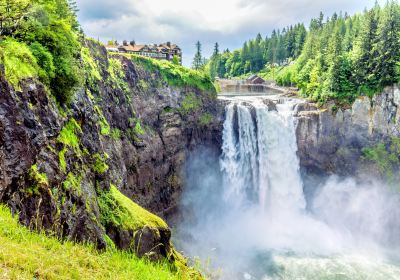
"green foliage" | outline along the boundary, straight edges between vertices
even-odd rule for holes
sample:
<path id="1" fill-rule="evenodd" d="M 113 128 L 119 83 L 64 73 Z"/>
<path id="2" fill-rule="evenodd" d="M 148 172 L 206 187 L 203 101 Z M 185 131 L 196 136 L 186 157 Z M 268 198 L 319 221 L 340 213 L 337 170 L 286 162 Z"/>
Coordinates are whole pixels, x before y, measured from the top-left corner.
<path id="1" fill-rule="evenodd" d="M 69 147 L 73 149 L 76 153 L 80 153 L 79 142 L 79 138 L 76 133 L 81 133 L 82 131 L 80 126 L 73 117 L 68 122 L 63 128 L 60 132 L 59 137 L 58 135 L 57 141 L 65 145 L 65 147 Z"/>
<path id="2" fill-rule="evenodd" d="M 20 26 L 21 18 L 28 15 L 31 0 L 0 0 L 0 36 L 11 36 Z"/>
<path id="3" fill-rule="evenodd" d="M 142 127 L 141 123 L 139 119 L 136 119 L 135 130 L 135 134 L 141 136 L 139 135 L 144 135 L 145 133 L 144 129 Z"/>
<path id="4" fill-rule="evenodd" d="M 79 42 L 78 27 L 75 14 L 71 10 L 67 0 L 37 0 L 33 1 L 23 0 L 0 0 L 0 35 L 5 39 L 0 45 L 0 63 L 5 64 L 7 78 L 13 86 L 19 89 L 19 85 L 22 80 L 29 77 L 37 77 L 51 90 L 58 102 L 63 103 L 70 101 L 75 88 L 81 84 L 83 73 L 80 66 L 80 52 L 81 46 Z"/>
<path id="5" fill-rule="evenodd" d="M 72 191 L 76 193 L 77 195 L 81 195 L 82 191 L 81 190 L 81 183 L 82 177 L 81 175 L 77 176 L 75 175 L 71 172 L 69 172 L 66 179 L 63 183 L 63 186 L 64 190 L 68 191 Z"/>
<path id="6" fill-rule="evenodd" d="M 124 80 L 126 79 L 125 72 L 122 65 L 121 61 L 116 58 L 109 58 L 109 64 L 108 69 L 110 80 L 111 85 L 115 86 L 119 89 L 125 92 L 129 91 L 128 90 L 128 85 L 126 81 Z"/>
<path id="7" fill-rule="evenodd" d="M 119 140 L 121 137 L 121 131 L 117 128 L 113 128 L 111 131 L 111 137 L 115 140 Z"/>
<path id="8" fill-rule="evenodd" d="M 92 88 L 96 87 L 97 86 L 97 82 L 101 80 L 101 76 L 98 67 L 96 63 L 92 57 L 89 49 L 87 48 L 82 48 L 81 51 L 81 56 L 83 61 L 83 65 L 85 69 L 86 77 L 88 86 Z"/>
<path id="9" fill-rule="evenodd" d="M 167 224 L 162 219 L 142 208 L 120 192 L 114 185 L 111 185 L 110 190 L 111 191 L 100 194 L 98 201 L 101 213 L 101 221 L 104 226 L 111 225 L 119 227 L 123 229 L 134 231 L 143 227 L 146 226 L 154 228 L 167 228 Z"/>
<path id="10" fill-rule="evenodd" d="M 200 109 L 202 105 L 202 100 L 194 93 L 190 93 L 186 95 L 185 96 L 181 104 L 181 106 L 178 110 L 182 115 L 186 115 L 192 112 L 196 111 Z"/>
<path id="11" fill-rule="evenodd" d="M 94 106 L 95 111 L 99 116 L 99 121 L 98 123 L 100 127 L 100 131 L 101 135 L 110 135 L 111 131 L 111 128 L 103 114 L 102 111 L 98 105 Z"/>
<path id="12" fill-rule="evenodd" d="M 255 73 L 261 71 L 267 67 L 274 67 L 278 65 L 285 65 L 299 57 L 303 47 L 307 33 L 305 26 L 302 24 L 295 24 L 297 25 L 287 27 L 282 30 L 274 30 L 271 35 L 263 39 L 260 33 L 255 38 L 244 43 L 242 48 L 233 52 L 226 50 L 220 53 L 217 44 L 213 54 L 206 67 L 213 79 L 217 76 L 221 78 L 235 77 L 251 73 Z"/>
<path id="13" fill-rule="evenodd" d="M 339 105 L 351 104 L 358 95 L 366 95 L 371 97 L 385 86 L 391 85 L 397 81 L 396 65 L 400 59 L 400 41 L 398 40 L 400 31 L 400 5 L 395 1 L 389 1 L 382 10 L 377 4 L 374 8 L 365 11 L 362 15 L 357 15 L 350 17 L 337 16 L 320 24 L 316 24 L 317 20 L 313 20 L 314 26 L 308 34 L 303 51 L 296 63 L 297 77 L 290 81 L 297 85 L 305 96 L 322 103 L 330 99 L 336 100 Z"/>
<path id="14" fill-rule="evenodd" d="M 29 47 L 39 66 L 40 67 L 39 72 L 39 77 L 42 82 L 49 87 L 50 83 L 51 79 L 55 78 L 55 68 L 52 54 L 43 46 L 39 43 L 37 42 L 33 42 Z"/>
<path id="15" fill-rule="evenodd" d="M 374 163 L 377 167 L 382 177 L 386 179 L 391 183 L 397 183 L 399 178 L 398 174 L 400 162 L 400 138 L 395 138 L 393 137 L 390 142 L 388 146 L 382 143 L 378 144 L 375 146 L 363 149 L 364 160 Z"/>
<path id="16" fill-rule="evenodd" d="M 27 45 L 10 38 L 0 42 L 0 64 L 3 64 L 5 69 L 5 76 L 7 80 L 15 89 L 20 90 L 20 83 L 23 79 L 30 78 L 38 78 L 40 70 L 35 57 Z"/>
<path id="17" fill-rule="evenodd" d="M 109 167 L 106 162 L 109 158 L 108 154 L 106 153 L 103 154 L 103 156 L 97 153 L 93 155 L 94 163 L 92 167 L 92 170 L 97 173 L 100 174 L 106 173 L 109 168 Z"/>
<path id="18" fill-rule="evenodd" d="M 211 114 L 207 113 L 203 114 L 199 119 L 199 124 L 202 126 L 206 126 L 210 124 L 213 120 L 213 116 Z"/>
<path id="19" fill-rule="evenodd" d="M 67 167 L 66 161 L 65 158 L 65 154 L 67 153 L 68 149 L 65 147 L 58 153 L 60 166 L 61 170 L 65 172 Z"/>
<path id="20" fill-rule="evenodd" d="M 32 182 L 31 186 L 25 189 L 25 192 L 29 194 L 30 195 L 39 194 L 39 188 L 42 187 L 48 187 L 49 185 L 47 175 L 44 173 L 40 173 L 36 164 L 32 165 L 28 173 L 29 178 Z"/>
<path id="21" fill-rule="evenodd" d="M 75 119 L 71 118 L 68 123 L 64 126 L 59 135 L 57 139 L 57 142 L 61 143 L 65 146 L 63 148 L 59 153 L 59 161 L 61 169 L 61 170 L 65 172 L 66 170 L 67 165 L 65 159 L 65 155 L 68 151 L 69 148 L 72 148 L 75 153 L 79 155 L 81 154 L 81 151 L 79 146 L 80 142 L 79 138 L 77 134 L 82 132 L 80 125 L 77 123 Z"/>
<path id="22" fill-rule="evenodd" d="M 208 91 L 212 93 L 216 93 L 215 88 L 209 76 L 199 71 L 188 69 L 182 66 L 173 64 L 167 61 L 161 60 L 157 60 L 140 56 L 132 55 L 132 60 L 137 63 L 141 64 L 149 71 L 156 71 L 160 73 L 163 78 L 168 84 L 172 86 L 187 87 L 195 87 L 205 91 Z"/>
<path id="23" fill-rule="evenodd" d="M 400 54 L 400 6 L 396 0 L 389 0 L 382 9 L 378 4 L 362 13 L 351 16 L 334 13 L 332 17 L 325 17 L 321 12 L 318 17 L 311 20 L 309 31 L 305 29 L 304 25 L 300 24 L 272 32 L 271 36 L 264 39 L 259 35 L 254 39 L 244 43 L 242 49 L 232 52 L 226 51 L 222 53 L 214 52 L 207 67 L 211 77 L 246 77 L 251 73 L 258 73 L 265 78 L 276 80 L 279 85 L 286 86 L 298 86 L 302 95 L 320 103 L 330 100 L 335 100 L 339 106 L 351 104 L 359 95 L 372 96 L 386 86 L 392 85 L 400 80 L 399 70 Z"/>
<path id="24" fill-rule="evenodd" d="M 188 279 L 176 272 L 171 271 L 170 264 L 165 261 L 157 263 L 152 263 L 145 259 L 139 259 L 130 253 L 119 251 L 110 247 L 109 249 L 100 252 L 95 249 L 94 245 L 84 244 L 76 244 L 70 241 L 61 241 L 56 238 L 47 236 L 43 233 L 35 233 L 18 224 L 18 217 L 12 215 L 10 210 L 6 206 L 0 205 L 0 257 L 1 266 L 0 269 L 0 274 L 7 279 L 32 279 L 34 275 L 38 275 L 40 279 L 47 279 L 51 280 L 62 279 L 116 279 L 125 279 L 154 280 L 155 275 L 158 280 Z"/>
<path id="25" fill-rule="evenodd" d="M 29 175 L 30 179 L 31 179 L 35 182 L 40 185 L 47 185 L 48 187 L 48 179 L 46 174 L 44 173 L 40 173 L 36 164 L 34 165 L 32 165 L 29 171 Z"/>
<path id="26" fill-rule="evenodd" d="M 201 44 L 198 40 L 196 43 L 196 51 L 192 64 L 192 68 L 195 70 L 200 70 L 203 68 L 204 64 L 204 59 L 202 56 L 202 49 Z"/>
<path id="27" fill-rule="evenodd" d="M 177 65 L 181 65 L 181 62 L 179 56 L 175 55 L 174 54 L 172 61 L 173 64 Z"/>

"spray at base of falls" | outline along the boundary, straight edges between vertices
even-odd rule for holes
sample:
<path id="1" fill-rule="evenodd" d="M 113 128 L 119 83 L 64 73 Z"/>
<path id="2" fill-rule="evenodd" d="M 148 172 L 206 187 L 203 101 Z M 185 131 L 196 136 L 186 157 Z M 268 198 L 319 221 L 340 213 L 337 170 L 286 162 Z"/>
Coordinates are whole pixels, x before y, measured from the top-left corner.
<path id="1" fill-rule="evenodd" d="M 255 98 L 247 101 L 234 101 L 227 105 L 223 136 L 222 154 L 219 161 L 220 174 L 203 162 L 209 160 L 204 152 L 195 155 L 189 170 L 189 188 L 183 203 L 193 208 L 196 223 L 180 227 L 193 238 L 187 243 L 182 242 L 182 248 L 190 255 L 198 255 L 203 259 L 210 257 L 213 264 L 223 269 L 222 279 L 300 279 L 320 278 L 333 279 L 340 276 L 344 279 L 398 279 L 400 268 L 385 261 L 389 254 L 396 255 L 399 248 L 400 225 L 400 199 L 383 186 L 377 184 L 361 185 L 351 179 L 343 180 L 333 177 L 311 197 L 305 197 L 300 172 L 295 131 L 295 121 L 292 115 L 293 102 L 287 101 L 276 106 L 278 110 L 271 110 L 262 99 Z M 191 174 L 203 174 L 191 180 Z M 374 267 L 373 271 L 366 267 Z"/>

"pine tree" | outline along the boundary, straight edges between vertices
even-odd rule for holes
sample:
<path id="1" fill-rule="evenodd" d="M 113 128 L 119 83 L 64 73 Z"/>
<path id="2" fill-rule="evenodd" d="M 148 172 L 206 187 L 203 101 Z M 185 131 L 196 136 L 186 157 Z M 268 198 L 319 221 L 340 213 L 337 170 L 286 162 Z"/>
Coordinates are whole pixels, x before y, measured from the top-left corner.
<path id="1" fill-rule="evenodd" d="M 376 58 L 377 58 L 378 28 L 379 19 L 378 18 L 378 10 L 374 8 L 366 12 L 364 20 L 364 24 L 361 31 L 360 38 L 358 45 L 358 51 L 359 51 L 355 70 L 357 84 L 364 87 L 375 88 L 378 84 L 377 74 L 376 71 L 377 67 L 377 63 Z"/>
<path id="2" fill-rule="evenodd" d="M 78 5 L 76 1 L 74 0 L 68 0 L 68 4 L 71 10 L 75 16 L 76 16 L 79 11 Z"/>
<path id="3" fill-rule="evenodd" d="M 219 45 L 217 41 L 214 46 L 213 56 L 218 56 L 219 54 Z"/>
<path id="4" fill-rule="evenodd" d="M 379 37 L 377 47 L 379 56 L 374 58 L 377 62 L 376 70 L 378 74 L 382 86 L 390 85 L 398 81 L 397 70 L 397 66 L 400 60 L 400 15 L 398 7 L 392 0 L 385 8 L 379 30 Z"/>
<path id="5" fill-rule="evenodd" d="M 193 60 L 192 67 L 193 69 L 198 70 L 202 68 L 204 64 L 204 60 L 202 56 L 202 49 L 200 41 L 197 41 L 196 44 L 196 52 Z"/>

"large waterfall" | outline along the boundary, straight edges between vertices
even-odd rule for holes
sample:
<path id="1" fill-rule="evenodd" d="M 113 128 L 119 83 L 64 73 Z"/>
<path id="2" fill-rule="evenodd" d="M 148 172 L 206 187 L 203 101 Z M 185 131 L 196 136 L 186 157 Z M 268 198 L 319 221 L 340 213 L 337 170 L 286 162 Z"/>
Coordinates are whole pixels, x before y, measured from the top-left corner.
<path id="1" fill-rule="evenodd" d="M 233 103 L 227 106 L 223 135 L 223 153 L 221 159 L 221 166 L 223 173 L 226 199 L 240 201 L 248 196 L 256 198 L 261 211 L 275 212 L 284 209 L 297 212 L 305 210 L 305 202 L 299 168 L 299 163 L 296 155 L 297 147 L 293 119 L 291 115 L 290 105 L 280 105 L 281 112 L 269 111 L 267 106 L 261 101 L 250 105 Z"/>
<path id="2" fill-rule="evenodd" d="M 185 196 L 184 205 L 191 209 L 195 220 L 181 226 L 184 236 L 190 236 L 186 242 L 181 240 L 182 248 L 190 255 L 198 255 L 204 260 L 211 258 L 212 270 L 222 267 L 220 279 L 395 279 L 400 279 L 400 268 L 390 262 L 397 261 L 399 244 L 391 242 L 398 239 L 398 233 L 391 230 L 400 217 L 399 198 L 378 184 L 360 185 L 352 179 L 326 178 L 326 183 L 315 192 L 312 197 L 306 197 L 300 172 L 293 110 L 296 100 L 282 99 L 273 107 L 262 98 L 253 97 L 249 98 L 232 98 L 226 108 L 223 136 L 222 155 L 218 158 L 210 156 L 205 149 L 194 155 L 188 170 L 190 187 Z M 390 248 L 389 243 L 395 247 Z"/>

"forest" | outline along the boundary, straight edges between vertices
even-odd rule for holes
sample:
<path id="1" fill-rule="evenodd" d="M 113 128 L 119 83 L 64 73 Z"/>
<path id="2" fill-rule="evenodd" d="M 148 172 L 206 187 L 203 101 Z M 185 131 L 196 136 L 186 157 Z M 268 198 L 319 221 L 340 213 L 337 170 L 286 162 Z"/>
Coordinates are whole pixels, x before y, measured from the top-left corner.
<path id="1" fill-rule="evenodd" d="M 372 8 L 351 16 L 346 13 L 335 13 L 328 18 L 322 13 L 316 18 L 312 19 L 307 29 L 301 24 L 274 31 L 264 39 L 259 33 L 256 38 L 244 43 L 243 48 L 233 51 L 226 50 L 221 53 L 217 43 L 212 56 L 204 68 L 213 77 L 226 78 L 242 76 L 252 73 L 258 73 L 265 78 L 274 80 L 281 86 L 297 87 L 302 95 L 316 101 L 323 103 L 333 98 L 340 103 L 347 104 L 352 102 L 357 96 L 364 95 L 370 96 L 380 91 L 384 87 L 399 82 L 400 76 L 400 6 L 396 0 L 390 0 L 382 7 L 377 4 Z"/>

